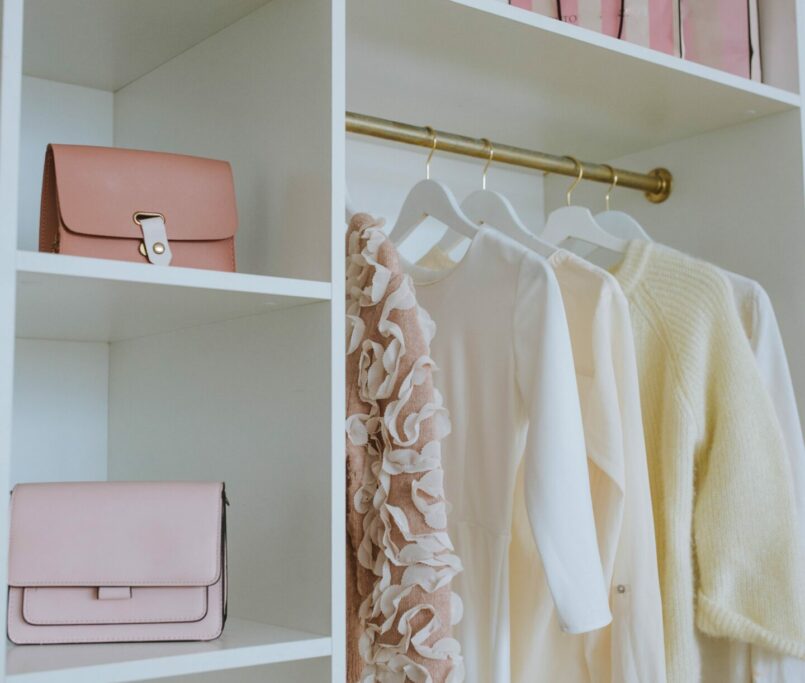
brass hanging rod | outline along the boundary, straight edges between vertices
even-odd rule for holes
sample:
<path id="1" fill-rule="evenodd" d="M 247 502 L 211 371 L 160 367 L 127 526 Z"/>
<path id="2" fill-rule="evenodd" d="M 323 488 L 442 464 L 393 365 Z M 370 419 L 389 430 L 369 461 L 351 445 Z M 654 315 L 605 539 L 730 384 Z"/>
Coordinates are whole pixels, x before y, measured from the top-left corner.
<path id="1" fill-rule="evenodd" d="M 430 148 L 433 143 L 432 132 L 436 135 L 439 150 L 487 160 L 490 149 L 484 140 L 459 135 L 380 118 L 346 111 L 346 128 L 347 132 Z M 494 161 L 573 177 L 578 175 L 578 165 L 569 157 L 556 156 L 540 152 L 493 142 Z M 657 203 L 665 201 L 671 193 L 673 175 L 665 168 L 656 168 L 645 174 L 616 168 L 617 187 L 642 190 L 650 202 Z M 613 169 L 606 165 L 580 161 L 583 172 L 583 179 L 610 184 L 613 179 Z"/>

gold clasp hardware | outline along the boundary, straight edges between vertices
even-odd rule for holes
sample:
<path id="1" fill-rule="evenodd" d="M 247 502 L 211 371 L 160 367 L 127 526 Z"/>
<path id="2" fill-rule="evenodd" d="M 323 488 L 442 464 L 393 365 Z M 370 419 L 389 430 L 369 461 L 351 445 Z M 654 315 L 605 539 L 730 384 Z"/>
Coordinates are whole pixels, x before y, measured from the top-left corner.
<path id="1" fill-rule="evenodd" d="M 165 222 L 165 218 L 163 214 L 156 212 L 137 211 L 133 215 L 133 219 L 136 224 L 141 227 L 143 219 L 159 217 Z M 154 253 L 159 254 L 163 254 L 165 250 L 165 246 L 160 242 L 158 242 L 153 245 Z M 144 257 L 148 257 L 147 250 L 144 241 L 140 241 L 138 249 L 139 253 Z"/>
<path id="2" fill-rule="evenodd" d="M 156 212 L 152 212 L 138 211 L 133 214 L 133 219 L 136 224 L 141 226 L 142 219 L 148 218 L 152 218 L 157 217 L 162 218 L 163 222 L 166 220 L 163 214 Z"/>

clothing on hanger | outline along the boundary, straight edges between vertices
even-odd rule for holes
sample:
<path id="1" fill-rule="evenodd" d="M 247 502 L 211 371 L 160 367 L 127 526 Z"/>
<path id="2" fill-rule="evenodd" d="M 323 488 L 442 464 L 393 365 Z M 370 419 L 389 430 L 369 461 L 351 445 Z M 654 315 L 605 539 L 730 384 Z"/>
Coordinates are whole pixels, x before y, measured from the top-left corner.
<path id="1" fill-rule="evenodd" d="M 559 282 L 572 343 L 590 472 L 590 487 L 601 555 L 614 620 L 608 627 L 576 636 L 560 632 L 538 551 L 531 535 L 523 495 L 523 467 L 518 470 L 513 509 L 512 541 L 510 547 L 511 637 L 512 681 L 519 683 L 560 680 L 564 683 L 588 683 L 596 679 L 624 683 L 665 682 L 665 662 L 661 602 L 653 521 L 634 347 L 628 304 L 615 278 L 608 272 L 560 248 L 548 260 Z M 456 264 L 436 246 L 418 262 L 419 266 L 446 270 Z"/>
<path id="2" fill-rule="evenodd" d="M 452 591 L 451 582 L 462 567 L 448 534 L 439 442 L 449 431 L 449 418 L 432 380 L 433 365 L 429 350 L 436 327 L 417 302 L 408 276 L 403 274 L 395 247 L 382 231 L 382 223 L 362 213 L 352 219 L 347 237 L 347 419 L 346 423 L 347 519 L 347 658 L 349 683 L 372 680 L 429 680 L 459 683 L 464 680 L 461 646 L 451 635 L 451 627 L 460 618 L 461 601 Z"/>
<path id="3" fill-rule="evenodd" d="M 732 288 L 735 305 L 751 347 L 762 379 L 773 404 L 781 427 L 792 472 L 800 535 L 800 546 L 805 557 L 805 449 L 796 401 L 784 346 L 770 299 L 759 283 L 738 274 L 720 269 Z M 767 683 L 794 683 L 805 680 L 805 660 L 780 654 L 761 646 L 728 639 L 710 637 L 700 633 L 698 637 L 702 655 L 702 683 L 750 683 L 755 680 Z M 651 241 L 651 237 L 643 227 L 629 215 L 619 211 L 607 211 L 595 216 L 603 228 L 617 237 Z"/>
<path id="4" fill-rule="evenodd" d="M 805 613 L 790 466 L 779 424 L 737 314 L 728 282 L 716 268 L 670 249 L 634 240 L 614 273 L 630 303 L 640 385 L 662 593 L 668 679 L 672 683 L 688 683 L 701 680 L 701 664 L 695 629 L 707 634 L 755 644 L 783 654 L 805 657 Z"/>
<path id="5" fill-rule="evenodd" d="M 800 547 L 805 549 L 805 459 L 805 446 L 792 381 L 782 337 L 770 298 L 760 284 L 744 276 L 722 269 L 732 288 L 735 304 L 755 358 L 759 372 L 774 406 L 781 427 L 792 472 L 792 481 L 798 514 Z M 703 683 L 741 683 L 755 681 L 765 683 L 797 683 L 805 680 L 805 660 L 779 654 L 764 647 L 733 641 L 703 637 L 701 641 L 704 662 Z M 805 573 L 805 564 L 801 571 Z"/>
<path id="6" fill-rule="evenodd" d="M 603 628 L 611 619 L 590 498 L 589 476 L 570 340 L 559 285 L 546 261 L 488 227 L 481 227 L 461 262 L 446 273 L 413 268 L 418 300 L 440 328 L 430 350 L 439 371 L 433 378 L 450 412 L 453 429 L 442 445 L 445 487 L 452 506 L 447 523 L 465 570 L 455 578 L 456 589 L 464 597 L 464 618 L 455 635 L 463 644 L 468 682 L 485 683 L 511 680 L 509 641 L 509 546 L 515 478 L 519 463 L 524 462 L 525 503 L 561 628 L 573 634 Z"/>
<path id="7" fill-rule="evenodd" d="M 614 276 L 565 250 L 558 250 L 549 260 L 560 286 L 573 347 L 573 356 L 583 419 L 594 515 L 613 619 L 608 627 L 581 635 L 562 634 L 557 627 L 555 611 L 548 597 L 538 551 L 530 537 L 522 493 L 522 470 L 518 474 L 510 555 L 513 682 L 558 681 L 565 683 L 589 683 L 607 681 L 622 683 L 666 682 L 661 601 L 653 520 L 634 346 L 628 304 Z"/>

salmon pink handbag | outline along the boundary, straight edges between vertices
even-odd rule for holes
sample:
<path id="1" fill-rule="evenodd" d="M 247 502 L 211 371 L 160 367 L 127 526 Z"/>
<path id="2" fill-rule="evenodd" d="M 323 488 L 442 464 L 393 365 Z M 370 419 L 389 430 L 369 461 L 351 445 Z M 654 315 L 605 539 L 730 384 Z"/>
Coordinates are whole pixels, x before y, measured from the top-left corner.
<path id="1" fill-rule="evenodd" d="M 182 155 L 117 148 L 50 144 L 47 149 L 44 169 L 40 221 L 40 251 L 137 262 L 230 271 L 235 271 L 235 238 L 238 222 L 232 171 L 228 162 Z"/>
<path id="2" fill-rule="evenodd" d="M 226 619 L 226 499 L 223 483 L 139 482 L 96 482 L 88 483 L 18 484 L 11 493 L 9 560 L 8 638 L 18 644 L 83 643 L 144 641 L 211 640 L 220 636 Z"/>

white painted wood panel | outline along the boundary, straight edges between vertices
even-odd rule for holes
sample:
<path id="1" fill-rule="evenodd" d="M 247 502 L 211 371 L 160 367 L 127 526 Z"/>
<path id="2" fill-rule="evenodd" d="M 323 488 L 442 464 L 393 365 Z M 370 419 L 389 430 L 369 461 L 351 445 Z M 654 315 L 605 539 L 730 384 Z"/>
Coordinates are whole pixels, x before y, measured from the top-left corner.
<path id="1" fill-rule="evenodd" d="M 330 299 L 330 283 L 171 267 L 42 253 L 18 252 L 17 257 L 18 284 L 17 335 L 27 337 L 89 341 L 115 341 L 263 313 L 323 300 Z"/>
<path id="2" fill-rule="evenodd" d="M 330 490 L 331 434 L 329 385 L 330 335 L 329 305 L 318 304 L 112 344 L 110 377 L 109 474 L 111 479 L 180 480 L 225 480 L 231 505 L 228 509 L 230 588 L 230 613 L 236 616 L 324 634 L 330 629 Z"/>
<path id="3" fill-rule="evenodd" d="M 160 679 L 167 675 L 178 675 L 214 671 L 214 681 L 226 680 L 224 670 L 275 662 L 282 662 L 327 656 L 331 650 L 329 638 L 241 619 L 229 619 L 220 639 L 207 642 L 64 645 L 46 646 L 46 658 L 42 647 L 8 645 L 9 683 L 125 683 L 131 681 Z M 184 675 L 181 680 L 189 680 Z"/>
<path id="4" fill-rule="evenodd" d="M 36 78 L 24 77 L 22 81 L 22 108 L 20 150 L 19 223 L 18 248 L 33 251 L 38 251 L 40 204 L 43 170 L 46 148 L 49 143 L 74 144 L 109 146 L 113 144 L 113 98 L 111 92 L 65 84 Z"/>
<path id="5" fill-rule="evenodd" d="M 28 339 L 17 339 L 16 351 L 11 485 L 22 482 L 83 481 L 103 481 L 107 474 L 107 436 L 109 345 L 105 343 L 82 343 Z"/>
<path id="6" fill-rule="evenodd" d="M 184 153 L 230 160 L 234 172 L 240 222 L 237 244 L 239 268 L 242 272 L 323 280 L 330 279 L 331 115 L 331 25 L 329 0 L 274 0 L 251 15 L 225 29 L 115 93 L 115 143 L 122 146 Z"/>
<path id="7" fill-rule="evenodd" d="M 345 300 L 346 296 L 345 279 L 344 223 L 346 150 L 344 134 L 345 114 L 346 37 L 345 33 L 346 11 L 344 0 L 335 0 L 331 5 L 331 135 L 330 252 L 330 272 L 332 283 L 332 297 L 330 305 L 330 376 L 329 381 L 330 403 L 330 480 L 331 488 L 330 511 L 331 611 L 330 616 L 333 651 L 329 661 L 329 677 L 310 671 L 307 680 L 314 680 L 338 682 L 346 680 L 346 494 L 344 421 L 346 412 L 345 401 Z"/>
<path id="8" fill-rule="evenodd" d="M 24 68 L 26 74 L 111 91 L 115 91 L 265 4 L 266 0 L 115 0 L 26 0 Z"/>
<path id="9" fill-rule="evenodd" d="M 166 679 L 159 679 L 158 683 L 327 683 L 331 681 L 335 683 L 341 683 L 345 678 L 331 678 L 329 668 L 329 657 L 320 659 L 301 661 L 244 669 L 240 669 Z"/>
<path id="10" fill-rule="evenodd" d="M 17 216 L 21 72 L 22 50 L 21 44 L 23 11 L 22 0 L 1 0 L 0 5 L 0 137 L 0 491 L 8 491 L 12 451 L 14 346 L 15 342 L 14 327 L 16 279 L 14 265 Z M 8 540 L 7 505 L 0 507 L 0 587 L 7 585 L 7 554 Z M 0 614 L 6 614 L 7 591 L 0 589 Z M 5 653 L 0 647 L 0 679 L 5 669 Z"/>
<path id="11" fill-rule="evenodd" d="M 799 106 L 798 96 L 513 7 L 481 0 L 349 0 L 347 103 L 350 110 L 495 140 L 500 142 L 593 160 L 618 156 Z"/>

